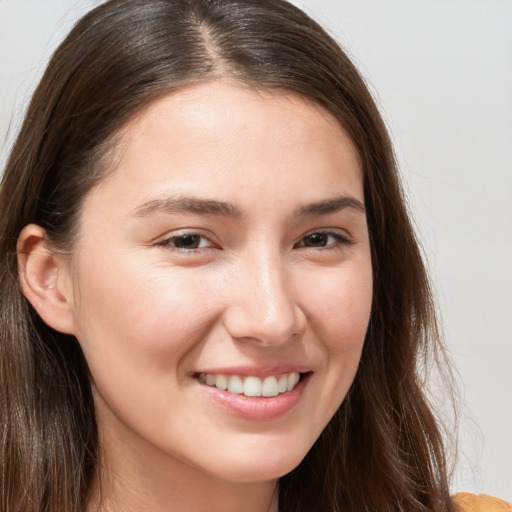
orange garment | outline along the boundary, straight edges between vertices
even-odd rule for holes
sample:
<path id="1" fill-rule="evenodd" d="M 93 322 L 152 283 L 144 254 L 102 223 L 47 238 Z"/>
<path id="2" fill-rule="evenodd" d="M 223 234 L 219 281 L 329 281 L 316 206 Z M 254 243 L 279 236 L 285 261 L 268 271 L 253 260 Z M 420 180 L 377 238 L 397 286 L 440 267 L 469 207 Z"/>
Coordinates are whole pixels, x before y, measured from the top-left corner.
<path id="1" fill-rule="evenodd" d="M 500 499 L 495 498 L 485 494 L 476 495 L 469 493 L 459 493 L 454 496 L 455 503 L 459 506 L 461 512 L 512 512 L 512 505 Z"/>

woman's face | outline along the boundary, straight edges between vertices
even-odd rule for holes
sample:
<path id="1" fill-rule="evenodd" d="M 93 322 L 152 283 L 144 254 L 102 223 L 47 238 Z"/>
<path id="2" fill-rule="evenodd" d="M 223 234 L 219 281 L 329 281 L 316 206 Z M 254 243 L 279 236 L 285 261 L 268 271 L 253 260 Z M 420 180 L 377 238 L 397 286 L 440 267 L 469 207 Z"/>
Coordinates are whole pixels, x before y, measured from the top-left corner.
<path id="1" fill-rule="evenodd" d="M 79 233 L 71 265 L 73 327 L 89 365 L 101 439 L 107 455 L 123 464 L 192 471 L 230 481 L 253 482 L 274 479 L 292 470 L 300 462 L 343 401 L 357 371 L 370 313 L 372 294 L 372 271 L 363 197 L 363 177 L 356 150 L 347 135 L 329 113 L 295 94 L 260 92 L 219 82 L 191 87 L 158 100 L 129 124 L 122 133 L 114 168 L 86 197 L 81 215 Z"/>

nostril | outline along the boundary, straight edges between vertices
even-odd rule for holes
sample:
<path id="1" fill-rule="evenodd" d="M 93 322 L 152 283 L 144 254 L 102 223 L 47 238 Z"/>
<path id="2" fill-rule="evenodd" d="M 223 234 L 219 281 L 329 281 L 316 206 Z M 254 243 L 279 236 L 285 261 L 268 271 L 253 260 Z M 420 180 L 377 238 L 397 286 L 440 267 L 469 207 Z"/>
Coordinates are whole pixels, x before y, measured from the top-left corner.
<path id="1" fill-rule="evenodd" d="M 226 329 L 232 338 L 242 340 L 252 340 L 267 345 L 282 345 L 289 342 L 298 340 L 302 334 L 306 323 L 300 317 L 301 312 L 289 311 L 282 311 L 271 314 L 258 314 L 262 312 L 257 310 L 257 305 L 237 304 L 225 312 L 224 323 Z"/>

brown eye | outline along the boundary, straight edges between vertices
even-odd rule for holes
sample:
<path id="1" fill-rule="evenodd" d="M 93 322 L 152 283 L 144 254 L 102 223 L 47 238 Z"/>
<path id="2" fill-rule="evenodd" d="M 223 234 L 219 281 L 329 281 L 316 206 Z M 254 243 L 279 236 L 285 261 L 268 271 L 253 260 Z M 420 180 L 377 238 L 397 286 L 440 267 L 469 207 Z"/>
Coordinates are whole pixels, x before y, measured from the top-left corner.
<path id="1" fill-rule="evenodd" d="M 158 245 L 172 249 L 177 249 L 183 251 L 200 249 L 213 247 L 213 245 L 208 238 L 203 235 L 196 233 L 183 233 L 183 234 L 172 236 L 159 242 Z"/>
<path id="2" fill-rule="evenodd" d="M 339 248 L 343 246 L 349 246 L 353 244 L 353 241 L 347 236 L 336 232 L 318 231 L 309 234 L 305 236 L 297 243 L 295 247 L 320 248 L 332 249 Z"/>
<path id="3" fill-rule="evenodd" d="M 177 237 L 175 237 L 170 240 L 173 245 L 178 248 L 187 249 L 194 249 L 199 248 L 202 238 L 204 238 L 199 235 L 191 234 L 188 234 Z"/>
<path id="4" fill-rule="evenodd" d="M 333 238 L 331 234 L 325 233 L 312 233 L 302 239 L 304 246 L 309 247 L 323 247 L 329 244 L 329 237 Z"/>

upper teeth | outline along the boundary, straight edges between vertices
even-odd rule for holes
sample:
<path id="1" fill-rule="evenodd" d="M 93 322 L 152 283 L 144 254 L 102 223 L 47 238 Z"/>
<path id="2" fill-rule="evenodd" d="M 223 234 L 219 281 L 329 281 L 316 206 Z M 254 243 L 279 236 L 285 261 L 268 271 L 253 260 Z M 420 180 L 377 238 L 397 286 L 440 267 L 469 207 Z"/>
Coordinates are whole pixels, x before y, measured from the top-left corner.
<path id="1" fill-rule="evenodd" d="M 237 394 L 241 394 L 252 397 L 273 397 L 292 390 L 297 385 L 301 375 L 297 372 L 290 373 L 267 377 L 263 379 L 255 376 L 248 376 L 244 377 L 236 375 L 210 374 L 200 374 L 200 380 L 208 385 Z"/>

